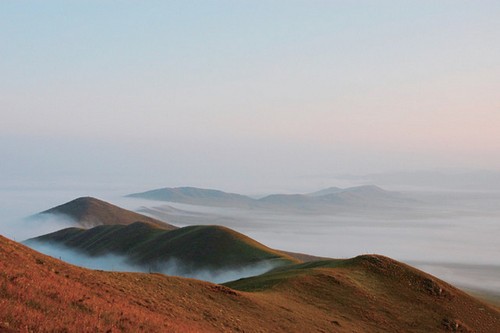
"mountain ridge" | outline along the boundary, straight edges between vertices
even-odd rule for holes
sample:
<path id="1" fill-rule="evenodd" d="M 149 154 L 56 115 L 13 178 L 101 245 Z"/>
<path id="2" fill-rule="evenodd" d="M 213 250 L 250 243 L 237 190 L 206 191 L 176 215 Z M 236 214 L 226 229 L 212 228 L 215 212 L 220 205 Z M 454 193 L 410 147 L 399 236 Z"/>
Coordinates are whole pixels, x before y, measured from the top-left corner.
<path id="1" fill-rule="evenodd" d="M 271 194 L 257 199 L 234 193 L 229 193 L 217 190 L 189 187 L 163 188 L 125 195 L 128 197 L 141 198 L 153 200 L 205 206 L 250 208 L 273 209 L 319 210 L 336 210 L 355 207 L 360 208 L 381 208 L 400 205 L 415 201 L 398 192 L 388 191 L 374 185 L 363 185 L 341 189 L 343 188 L 332 187 L 310 193 L 300 194 Z"/>

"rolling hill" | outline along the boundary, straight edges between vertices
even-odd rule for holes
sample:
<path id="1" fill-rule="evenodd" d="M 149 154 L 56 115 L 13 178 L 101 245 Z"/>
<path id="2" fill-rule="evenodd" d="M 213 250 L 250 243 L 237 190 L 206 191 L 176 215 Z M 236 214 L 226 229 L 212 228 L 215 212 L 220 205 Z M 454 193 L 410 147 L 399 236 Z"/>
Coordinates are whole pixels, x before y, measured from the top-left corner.
<path id="1" fill-rule="evenodd" d="M 282 267 L 264 275 L 232 282 L 223 286 L 197 280 L 165 276 L 160 274 L 120 273 L 89 270 L 70 265 L 32 250 L 27 247 L 0 236 L 0 331 L 8 333 L 22 331 L 55 332 L 99 331 L 108 332 L 373 332 L 464 332 L 491 333 L 500 331 L 500 312 L 436 278 L 386 257 L 367 255 L 345 260 L 329 260 Z"/>
<path id="2" fill-rule="evenodd" d="M 91 256 L 104 256 L 110 254 L 115 254 L 125 256 L 129 262 L 135 265 L 143 267 L 147 270 L 162 271 L 162 267 L 170 260 L 175 260 L 186 274 L 196 270 L 205 269 L 212 271 L 241 268 L 265 262 L 269 264 L 269 268 L 280 265 L 299 262 L 290 255 L 269 248 L 246 236 L 228 228 L 220 226 L 190 226 L 173 230 L 166 230 L 147 223 L 137 222 L 127 225 L 103 225 L 89 229 L 69 228 L 27 240 L 25 244 L 35 247 L 40 244 L 53 245 L 62 245 L 71 249 L 79 251 Z"/>
<path id="3" fill-rule="evenodd" d="M 69 219 L 79 225 L 86 228 L 102 225 L 113 225 L 118 224 L 127 225 L 136 222 L 142 222 L 162 228 L 166 230 L 171 230 L 176 229 L 176 227 L 156 219 L 118 207 L 107 202 L 91 197 L 80 197 L 64 204 L 52 208 L 37 214 L 32 217 L 33 219 L 48 217 L 52 215 Z"/>

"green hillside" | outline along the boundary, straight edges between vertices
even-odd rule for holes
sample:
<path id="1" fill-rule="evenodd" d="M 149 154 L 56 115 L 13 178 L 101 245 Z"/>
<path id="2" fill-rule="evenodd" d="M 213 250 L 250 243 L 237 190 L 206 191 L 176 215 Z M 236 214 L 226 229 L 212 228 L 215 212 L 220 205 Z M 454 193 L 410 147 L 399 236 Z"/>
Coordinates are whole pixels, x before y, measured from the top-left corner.
<path id="1" fill-rule="evenodd" d="M 165 230 L 146 223 L 137 222 L 129 225 L 102 225 L 87 230 L 75 228 L 65 229 L 25 241 L 28 245 L 33 242 L 63 245 L 93 256 L 98 256 L 112 253 L 126 256 L 133 263 L 154 268 L 156 265 L 171 259 L 180 260 L 184 264 L 197 269 L 202 268 L 218 269 L 223 268 L 235 268 L 266 261 L 276 263 L 276 265 L 300 262 L 288 254 L 271 249 L 246 236 L 228 228 L 219 226 L 192 226 L 171 230 Z"/>

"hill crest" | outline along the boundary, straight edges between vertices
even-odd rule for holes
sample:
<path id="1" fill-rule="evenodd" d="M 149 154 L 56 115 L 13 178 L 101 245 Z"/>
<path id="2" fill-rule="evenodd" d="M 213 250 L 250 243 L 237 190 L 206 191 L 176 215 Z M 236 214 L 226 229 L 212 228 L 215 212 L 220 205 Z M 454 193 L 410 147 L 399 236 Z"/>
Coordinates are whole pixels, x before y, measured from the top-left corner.
<path id="1" fill-rule="evenodd" d="M 91 197 L 80 197 L 71 201 L 49 209 L 35 215 L 34 217 L 38 217 L 50 215 L 62 216 L 67 217 L 75 222 L 80 226 L 88 228 L 100 225 L 129 224 L 139 221 L 150 224 L 163 229 L 170 230 L 175 229 L 176 227 L 162 221 L 125 209 L 104 201 Z"/>

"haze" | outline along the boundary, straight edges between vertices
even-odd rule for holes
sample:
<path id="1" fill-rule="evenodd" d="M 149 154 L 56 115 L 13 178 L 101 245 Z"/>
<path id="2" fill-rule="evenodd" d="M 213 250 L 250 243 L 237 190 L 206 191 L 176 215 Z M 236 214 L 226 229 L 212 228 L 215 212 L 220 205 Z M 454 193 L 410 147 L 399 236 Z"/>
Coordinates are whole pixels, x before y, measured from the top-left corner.
<path id="1" fill-rule="evenodd" d="M 18 241 L 63 227 L 59 222 L 29 227 L 20 219 L 81 196 L 95 196 L 134 210 L 141 206 L 121 196 L 162 187 L 195 186 L 253 195 L 276 193 L 305 193 L 332 186 L 377 185 L 389 190 L 420 191 L 412 194 L 444 204 L 442 214 L 416 218 L 412 216 L 326 216 L 260 215 L 246 211 L 205 211 L 197 223 L 221 222 L 273 247 L 331 257 L 344 257 L 374 252 L 414 262 L 440 273 L 452 264 L 484 265 L 463 284 L 476 280 L 498 290 L 498 255 L 500 170 L 500 1 L 431 1 L 325 1 L 321 0 L 213 1 L 4 1 L 0 5 L 0 233 Z M 457 200 L 457 192 L 467 192 L 469 196 Z M 156 203 L 146 203 L 146 208 L 155 208 Z M 187 207 L 200 214 L 200 207 Z"/>
<path id="2" fill-rule="evenodd" d="M 363 173 L 444 168 L 500 169 L 498 130 L 500 119 L 498 92 L 500 88 L 500 4 L 496 1 L 258 1 L 221 1 L 74 2 L 52 1 L 3 1 L 0 5 L 0 149 L 2 182 L 12 184 L 74 180 L 113 183 L 135 182 L 147 188 L 161 184 L 202 186 L 254 192 L 303 189 L 313 176 L 340 173 L 358 174 Z"/>

